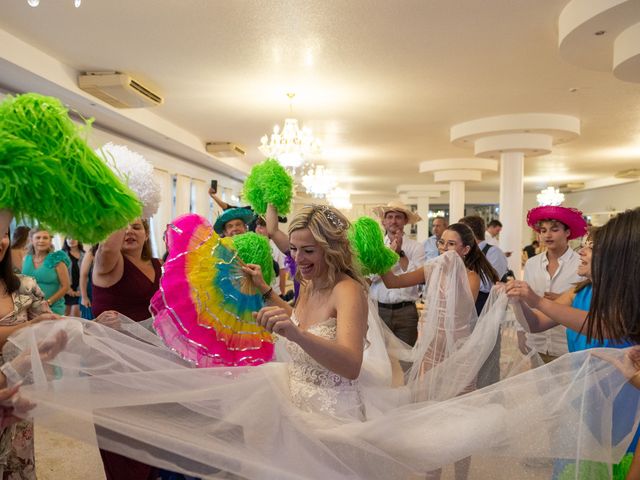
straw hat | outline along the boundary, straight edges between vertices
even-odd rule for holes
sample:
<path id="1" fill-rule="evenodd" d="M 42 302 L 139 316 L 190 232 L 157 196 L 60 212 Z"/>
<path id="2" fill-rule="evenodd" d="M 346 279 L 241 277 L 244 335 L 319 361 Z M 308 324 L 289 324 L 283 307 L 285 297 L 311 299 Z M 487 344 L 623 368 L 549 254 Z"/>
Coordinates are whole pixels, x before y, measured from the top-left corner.
<path id="1" fill-rule="evenodd" d="M 407 219 L 407 224 L 415 224 L 422 220 L 420 216 L 409 209 L 406 205 L 401 202 L 397 201 L 392 201 L 385 205 L 379 206 L 374 208 L 373 212 L 383 220 L 387 212 L 399 212 L 404 213 Z"/>

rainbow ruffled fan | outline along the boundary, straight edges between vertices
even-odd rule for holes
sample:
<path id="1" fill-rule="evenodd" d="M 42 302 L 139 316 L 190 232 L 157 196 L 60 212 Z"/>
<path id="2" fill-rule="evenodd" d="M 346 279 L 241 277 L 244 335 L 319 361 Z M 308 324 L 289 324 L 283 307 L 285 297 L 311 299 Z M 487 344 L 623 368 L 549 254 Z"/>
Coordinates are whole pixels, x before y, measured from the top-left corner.
<path id="1" fill-rule="evenodd" d="M 159 290 L 151 300 L 151 310 L 154 316 L 153 326 L 165 343 L 185 359 L 200 367 L 257 365 L 270 361 L 274 353 L 273 336 L 257 324 L 252 314 L 263 306 L 261 295 L 255 289 L 251 281 L 242 270 L 242 263 L 230 238 L 220 238 L 206 219 L 198 215 L 189 214 L 177 218 L 167 229 L 166 238 L 169 254 L 164 266 Z"/>

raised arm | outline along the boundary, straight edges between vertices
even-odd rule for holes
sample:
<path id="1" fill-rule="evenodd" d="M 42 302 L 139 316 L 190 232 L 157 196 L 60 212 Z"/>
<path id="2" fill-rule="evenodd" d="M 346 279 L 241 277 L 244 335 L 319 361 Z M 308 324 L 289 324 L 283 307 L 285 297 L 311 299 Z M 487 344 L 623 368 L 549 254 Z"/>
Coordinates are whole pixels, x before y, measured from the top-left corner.
<path id="1" fill-rule="evenodd" d="M 94 258 L 94 265 L 92 279 L 94 284 L 103 287 L 109 287 L 106 277 L 119 271 L 123 271 L 124 262 L 121 251 L 122 246 L 126 230 L 126 228 L 112 233 L 105 241 L 100 243 Z"/>
<path id="2" fill-rule="evenodd" d="M 507 284 L 506 290 L 509 297 L 520 299 L 523 304 L 523 311 L 533 333 L 533 327 L 538 331 L 543 331 L 559 324 L 577 332 L 581 332 L 585 323 L 587 312 L 582 310 L 571 307 L 568 303 L 570 303 L 571 294 L 566 292 L 555 301 L 538 296 L 525 281 L 514 281 Z M 536 309 L 539 313 L 529 313 L 526 310 Z"/>
<path id="3" fill-rule="evenodd" d="M 391 270 L 380 276 L 386 288 L 402 288 L 409 287 L 425 283 L 424 268 L 421 268 L 405 273 L 396 276 Z"/>
<path id="4" fill-rule="evenodd" d="M 216 191 L 211 188 L 209 188 L 208 192 L 210 197 L 211 197 L 214 201 L 221 209 L 226 210 L 232 207 L 232 206 L 223 200 L 218 196 Z"/>
<path id="5" fill-rule="evenodd" d="M 279 229 L 278 222 L 278 215 L 276 209 L 272 204 L 268 204 L 265 216 L 265 220 L 269 237 L 276 245 L 281 252 L 286 254 L 289 250 L 289 239 L 287 235 Z"/>
<path id="6" fill-rule="evenodd" d="M 293 314 L 293 308 L 276 294 L 270 286 L 266 284 L 263 278 L 261 268 L 258 264 L 247 264 L 242 267 L 244 272 L 249 275 L 250 275 L 253 283 L 267 304 L 270 306 L 278 307 L 284 310 L 289 317 Z"/>

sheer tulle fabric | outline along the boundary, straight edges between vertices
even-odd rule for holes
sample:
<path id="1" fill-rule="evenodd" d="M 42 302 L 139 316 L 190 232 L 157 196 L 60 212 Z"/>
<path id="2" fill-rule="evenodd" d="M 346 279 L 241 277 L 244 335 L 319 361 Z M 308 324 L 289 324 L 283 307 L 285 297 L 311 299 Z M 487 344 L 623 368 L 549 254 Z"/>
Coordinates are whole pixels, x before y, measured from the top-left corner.
<path id="1" fill-rule="evenodd" d="M 578 461 L 564 478 L 578 478 L 597 461 L 606 473 L 622 457 L 638 423 L 638 394 L 615 367 L 586 351 L 564 356 L 548 365 L 516 375 L 484 389 L 472 391 L 476 374 L 493 348 L 499 331 L 503 333 L 503 377 L 517 371 L 529 362 L 514 353 L 510 364 L 508 352 L 517 352 L 509 341 L 515 337 L 505 295 L 495 290 L 479 320 L 475 319 L 463 264 L 450 254 L 424 268 L 428 281 L 420 339 L 413 350 L 394 340 L 371 308 L 364 365 L 358 383 L 365 421 L 342 413 L 352 407 L 347 400 L 335 410 L 300 409 L 291 402 L 288 365 L 284 338 L 275 342 L 279 360 L 256 367 L 226 367 L 195 369 L 189 366 L 138 325 L 128 325 L 120 332 L 78 319 L 67 319 L 26 329 L 11 339 L 10 347 L 19 350 L 30 349 L 59 328 L 69 333 L 68 348 L 48 364 L 42 364 L 34 354 L 29 384 L 22 393 L 39 404 L 33 414 L 37 422 L 90 443 L 100 439 L 101 447 L 159 466 L 199 476 L 212 476 L 219 469 L 248 478 L 334 478 L 403 478 L 428 472 L 472 456 L 470 478 L 522 478 L 521 459 L 535 456 Z M 411 362 L 405 386 L 392 387 L 399 360 Z M 625 351 L 607 350 L 611 358 L 621 358 Z"/>

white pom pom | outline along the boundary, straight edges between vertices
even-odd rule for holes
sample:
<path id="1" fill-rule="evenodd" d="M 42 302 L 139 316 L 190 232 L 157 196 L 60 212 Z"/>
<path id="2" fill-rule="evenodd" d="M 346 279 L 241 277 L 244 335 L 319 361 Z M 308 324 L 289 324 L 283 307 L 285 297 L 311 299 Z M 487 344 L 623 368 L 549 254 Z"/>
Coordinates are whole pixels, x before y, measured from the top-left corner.
<path id="1" fill-rule="evenodd" d="M 137 152 L 132 151 L 125 146 L 121 145 L 116 145 L 109 142 L 96 152 L 123 182 L 136 194 L 143 205 L 143 218 L 149 218 L 157 212 L 160 200 L 160 187 L 153 177 L 153 165 Z"/>

